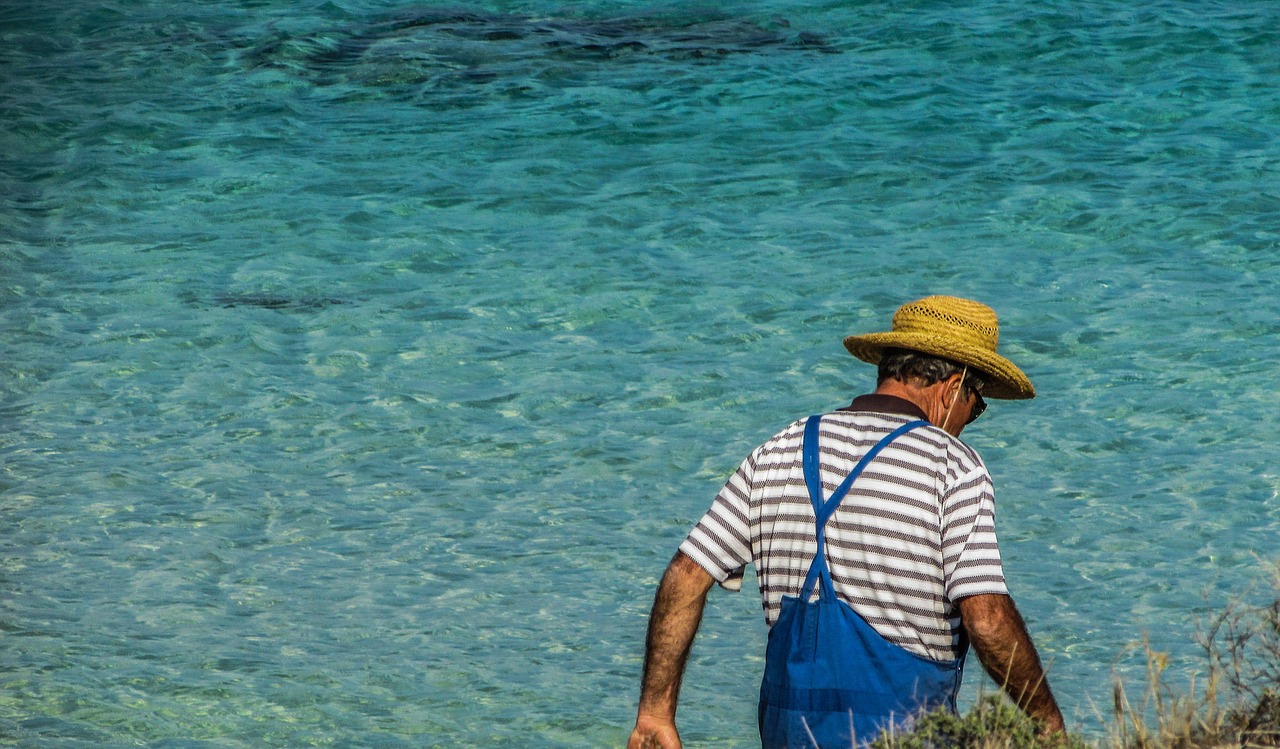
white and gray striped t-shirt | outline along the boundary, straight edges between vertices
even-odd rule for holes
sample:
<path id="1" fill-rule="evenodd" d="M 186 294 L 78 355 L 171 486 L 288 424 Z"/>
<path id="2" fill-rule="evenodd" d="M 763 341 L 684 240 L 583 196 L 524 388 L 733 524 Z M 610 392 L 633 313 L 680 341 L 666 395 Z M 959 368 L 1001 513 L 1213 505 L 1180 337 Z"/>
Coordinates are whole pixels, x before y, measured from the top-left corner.
<path id="1" fill-rule="evenodd" d="M 994 527 L 994 499 L 991 478 L 976 451 L 939 429 L 928 425 L 903 434 L 868 464 L 828 523 L 826 532 L 829 567 L 837 594 L 884 637 L 910 651 L 939 660 L 955 659 L 960 639 L 960 619 L 954 602 L 969 595 L 1007 592 Z M 814 513 L 804 479 L 802 453 L 805 419 L 800 419 L 752 452 L 728 482 L 680 548 L 729 590 L 740 590 L 743 566 L 755 563 L 767 623 L 771 626 L 778 616 L 782 595 L 797 596 L 816 550 Z M 907 422 L 923 416 L 912 403 L 879 395 L 856 398 L 851 408 L 823 415 L 820 437 L 823 497 L 827 499 L 860 458 L 887 433 Z"/>

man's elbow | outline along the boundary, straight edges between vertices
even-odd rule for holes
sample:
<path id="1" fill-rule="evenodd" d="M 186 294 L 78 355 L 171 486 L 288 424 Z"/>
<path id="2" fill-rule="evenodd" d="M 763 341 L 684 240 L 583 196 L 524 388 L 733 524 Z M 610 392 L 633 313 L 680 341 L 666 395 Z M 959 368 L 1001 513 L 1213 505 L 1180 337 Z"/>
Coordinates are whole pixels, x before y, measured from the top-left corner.
<path id="1" fill-rule="evenodd" d="M 716 580 L 702 566 L 682 551 L 677 551 L 668 566 L 663 578 L 663 584 L 672 583 L 684 589 L 700 590 L 704 593 L 710 590 Z"/>
<path id="2" fill-rule="evenodd" d="M 1006 594 L 978 594 L 961 599 L 957 603 L 963 625 L 970 638 L 977 644 L 1020 634 L 1025 632 L 1025 625 L 1011 597 Z"/>

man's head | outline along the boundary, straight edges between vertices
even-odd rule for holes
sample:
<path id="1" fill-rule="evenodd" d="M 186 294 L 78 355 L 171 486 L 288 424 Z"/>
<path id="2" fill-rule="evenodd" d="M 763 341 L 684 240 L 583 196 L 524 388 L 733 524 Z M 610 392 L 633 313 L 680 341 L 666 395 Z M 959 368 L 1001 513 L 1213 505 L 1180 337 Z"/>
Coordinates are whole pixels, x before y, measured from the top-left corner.
<path id="1" fill-rule="evenodd" d="M 987 408 L 982 396 L 986 383 L 981 374 L 964 365 L 942 358 L 905 349 L 887 349 L 879 362 L 877 393 L 893 394 L 913 401 L 923 409 L 931 422 L 958 437 L 964 427 L 976 420 Z"/>
<path id="2" fill-rule="evenodd" d="M 976 373 L 983 382 L 983 396 L 998 399 L 1027 399 L 1035 397 L 1035 389 L 1024 373 L 1016 365 L 996 352 L 999 335 L 998 321 L 992 308 L 977 302 L 948 296 L 932 296 L 901 306 L 893 316 L 891 332 L 848 336 L 843 343 L 852 355 L 866 362 L 879 365 L 886 352 L 892 350 L 907 350 L 952 363 Z"/>
<path id="3" fill-rule="evenodd" d="M 877 391 L 907 397 L 924 410 L 932 423 L 955 435 L 985 410 L 984 396 L 1006 399 L 1023 399 L 1035 397 L 1034 387 L 1017 366 L 997 353 L 998 325 L 994 311 L 979 303 L 953 297 L 934 296 L 904 305 L 894 314 L 892 332 L 850 336 L 843 343 L 855 357 L 879 366 Z"/>

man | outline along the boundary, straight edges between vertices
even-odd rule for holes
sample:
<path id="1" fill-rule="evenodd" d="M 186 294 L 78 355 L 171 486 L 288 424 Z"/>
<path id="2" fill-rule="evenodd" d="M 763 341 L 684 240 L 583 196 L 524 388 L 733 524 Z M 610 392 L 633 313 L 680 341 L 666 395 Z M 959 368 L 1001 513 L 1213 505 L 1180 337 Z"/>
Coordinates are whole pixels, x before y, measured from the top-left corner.
<path id="1" fill-rule="evenodd" d="M 629 747 L 681 747 L 674 717 L 683 671 L 712 582 L 737 591 L 747 562 L 755 565 L 767 624 L 771 627 L 759 716 L 764 747 L 848 746 L 873 740 L 878 730 L 903 727 L 915 714 L 938 707 L 954 708 L 964 656 L 970 642 L 990 676 L 1049 736 L 1065 726 L 1023 621 L 1007 591 L 994 530 L 994 498 L 990 477 L 979 455 L 957 437 L 987 407 L 983 398 L 1028 399 L 1036 395 L 1030 380 L 1012 362 L 996 353 L 999 329 L 995 313 L 985 304 L 938 295 L 904 305 L 894 314 L 891 332 L 847 337 L 844 346 L 857 358 L 879 366 L 877 389 L 836 412 L 797 421 L 751 453 L 680 547 L 662 578 L 650 618 L 640 704 Z"/>

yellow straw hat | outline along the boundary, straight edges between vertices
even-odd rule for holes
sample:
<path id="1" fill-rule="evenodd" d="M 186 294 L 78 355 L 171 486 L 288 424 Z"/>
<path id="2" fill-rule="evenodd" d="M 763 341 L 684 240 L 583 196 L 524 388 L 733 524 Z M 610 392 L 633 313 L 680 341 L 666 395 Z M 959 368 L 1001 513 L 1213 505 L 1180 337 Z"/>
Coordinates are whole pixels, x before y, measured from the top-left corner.
<path id="1" fill-rule="evenodd" d="M 1026 375 L 1012 362 L 996 353 L 999 334 L 997 316 L 991 308 L 978 302 L 947 296 L 931 296 L 901 306 L 892 317 L 892 332 L 850 336 L 844 339 L 844 345 L 852 355 L 868 363 L 878 364 L 886 348 L 907 349 L 945 358 L 978 370 L 988 380 L 982 395 L 996 399 L 1029 399 L 1035 397 L 1035 389 Z"/>

